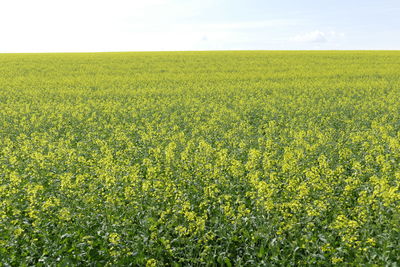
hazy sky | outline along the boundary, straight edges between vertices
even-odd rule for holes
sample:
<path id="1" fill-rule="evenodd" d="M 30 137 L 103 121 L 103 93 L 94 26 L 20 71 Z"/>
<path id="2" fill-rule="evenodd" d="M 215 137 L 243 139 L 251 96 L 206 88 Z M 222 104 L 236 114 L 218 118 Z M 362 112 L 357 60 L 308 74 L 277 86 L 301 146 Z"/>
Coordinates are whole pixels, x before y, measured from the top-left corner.
<path id="1" fill-rule="evenodd" d="M 282 49 L 400 49 L 400 0 L 239 0 L 108 0 L 0 0 L 0 52 L 115 51 L 176 50 L 236 50 L 259 49 L 263 50 Z"/>

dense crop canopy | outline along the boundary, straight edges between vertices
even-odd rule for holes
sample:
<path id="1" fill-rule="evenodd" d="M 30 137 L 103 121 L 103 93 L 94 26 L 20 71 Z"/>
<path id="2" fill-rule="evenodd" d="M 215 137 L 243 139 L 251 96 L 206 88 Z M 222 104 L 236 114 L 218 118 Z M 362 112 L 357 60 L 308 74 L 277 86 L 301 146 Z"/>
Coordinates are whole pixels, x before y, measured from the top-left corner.
<path id="1" fill-rule="evenodd" d="M 0 54 L 0 265 L 72 264 L 193 265 L 266 265 L 395 264 L 400 260 L 400 52 L 241 52 L 100 53 L 84 54 Z"/>

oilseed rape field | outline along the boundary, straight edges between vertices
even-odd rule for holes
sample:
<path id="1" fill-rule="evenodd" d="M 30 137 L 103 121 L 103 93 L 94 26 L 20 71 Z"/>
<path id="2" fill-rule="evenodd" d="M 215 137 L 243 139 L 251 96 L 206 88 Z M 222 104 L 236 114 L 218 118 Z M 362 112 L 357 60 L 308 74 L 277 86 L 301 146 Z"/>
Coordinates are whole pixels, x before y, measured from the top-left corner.
<path id="1" fill-rule="evenodd" d="M 399 266 L 400 255 L 400 52 L 392 51 L 230 51 L 208 52 L 79 53 L 75 54 L 0 54 L 0 266 L 124 265 L 129 266 L 219 266 L 358 265 Z"/>

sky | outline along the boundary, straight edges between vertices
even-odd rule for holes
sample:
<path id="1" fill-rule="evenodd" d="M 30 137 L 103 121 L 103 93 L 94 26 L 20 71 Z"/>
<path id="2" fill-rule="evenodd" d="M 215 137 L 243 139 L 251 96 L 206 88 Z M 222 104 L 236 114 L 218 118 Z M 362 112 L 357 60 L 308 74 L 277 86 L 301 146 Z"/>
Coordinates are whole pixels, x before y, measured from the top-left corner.
<path id="1" fill-rule="evenodd" d="M 0 53 L 29 52 L 90 52 L 113 51 L 158 51 L 203 50 L 374 50 L 400 50 L 400 0 L 173 0 L 9 0 L 0 0 Z"/>

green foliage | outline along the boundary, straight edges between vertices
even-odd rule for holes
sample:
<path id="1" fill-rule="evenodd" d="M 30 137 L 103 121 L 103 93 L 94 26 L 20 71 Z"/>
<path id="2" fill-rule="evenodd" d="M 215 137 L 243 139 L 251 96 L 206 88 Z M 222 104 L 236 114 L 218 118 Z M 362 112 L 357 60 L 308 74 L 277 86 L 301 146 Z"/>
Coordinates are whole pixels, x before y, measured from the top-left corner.
<path id="1" fill-rule="evenodd" d="M 272 265 L 357 265 L 370 264 L 395 266 L 400 260 L 400 52 L 330 52 L 236 52 L 95 53 L 86 54 L 0 54 L 0 266 L 29 265 L 131 265 L 154 266 L 218 265 L 225 266 Z"/>

